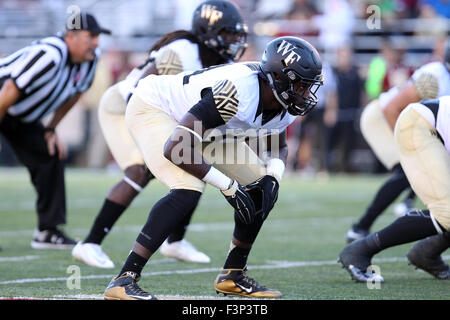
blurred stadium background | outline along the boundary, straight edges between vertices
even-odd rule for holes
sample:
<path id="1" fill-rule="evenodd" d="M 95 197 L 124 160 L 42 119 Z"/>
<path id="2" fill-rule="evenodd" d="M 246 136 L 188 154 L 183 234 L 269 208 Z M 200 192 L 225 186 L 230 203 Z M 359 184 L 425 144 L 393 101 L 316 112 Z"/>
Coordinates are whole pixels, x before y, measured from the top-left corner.
<path id="1" fill-rule="evenodd" d="M 233 0 L 242 10 L 249 26 L 249 48 L 242 60 L 258 60 L 266 43 L 273 37 L 283 35 L 301 36 L 317 47 L 322 54 L 327 85 L 321 89 L 321 103 L 309 119 L 300 119 L 289 128 L 290 157 L 289 168 L 293 171 L 308 175 L 324 172 L 384 172 L 384 168 L 378 163 L 360 135 L 358 121 L 360 112 L 367 102 L 388 88 L 405 82 L 414 68 L 442 57 L 444 42 L 449 31 L 450 1 L 442 0 L 382 0 L 378 1 L 334 0 Z M 190 29 L 192 11 L 202 1 L 196 0 L 1 0 L 0 5 L 0 56 L 8 54 L 39 38 L 54 34 L 63 28 L 71 6 L 75 5 L 94 14 L 101 24 L 113 31 L 113 36 L 101 36 L 100 45 L 103 53 L 93 86 L 59 126 L 58 131 L 68 145 L 70 152 L 67 160 L 68 166 L 96 168 L 116 168 L 114 161 L 110 155 L 98 125 L 96 109 L 102 93 L 111 85 L 125 77 L 132 67 L 140 63 L 151 45 L 163 34 L 178 29 Z M 1 137 L 0 166 L 18 166 L 17 161 L 5 141 Z"/>

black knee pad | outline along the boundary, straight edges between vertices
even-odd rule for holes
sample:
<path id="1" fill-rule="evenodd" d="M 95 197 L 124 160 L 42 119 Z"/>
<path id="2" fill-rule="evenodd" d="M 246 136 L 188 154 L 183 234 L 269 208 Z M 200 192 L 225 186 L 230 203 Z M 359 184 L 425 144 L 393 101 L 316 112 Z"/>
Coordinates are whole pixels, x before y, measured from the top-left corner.
<path id="1" fill-rule="evenodd" d="M 248 225 L 243 224 L 237 221 L 235 221 L 235 227 L 233 233 L 233 237 L 242 242 L 246 243 L 253 244 L 257 237 L 262 226 L 264 222 L 264 218 L 263 220 L 261 216 L 257 216 L 252 224 Z"/>
<path id="2" fill-rule="evenodd" d="M 197 191 L 182 189 L 178 189 L 174 190 L 171 190 L 169 194 L 162 198 L 153 206 L 146 223 L 136 241 L 152 252 L 155 252 L 169 235 L 179 224 L 183 220 L 186 215 L 191 213 L 197 205 L 201 195 L 201 193 Z"/>
<path id="3" fill-rule="evenodd" d="M 167 196 L 171 201 L 173 206 L 178 210 L 189 212 L 195 209 L 201 197 L 202 193 L 197 191 L 184 189 L 172 189 Z"/>

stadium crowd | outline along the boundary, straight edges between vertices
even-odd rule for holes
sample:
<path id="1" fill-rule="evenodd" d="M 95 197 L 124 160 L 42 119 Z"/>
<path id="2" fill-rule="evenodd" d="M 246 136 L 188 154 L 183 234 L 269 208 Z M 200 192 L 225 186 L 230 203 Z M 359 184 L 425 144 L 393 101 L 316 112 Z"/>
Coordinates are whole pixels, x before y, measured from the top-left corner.
<path id="1" fill-rule="evenodd" d="M 369 9 L 372 1 L 330 0 L 317 1 L 299 0 L 268 1 L 264 0 L 254 1 L 234 1 L 249 19 L 248 23 L 250 27 L 249 48 L 241 61 L 258 59 L 261 52 L 260 38 L 290 35 L 305 37 L 320 50 L 324 61 L 325 86 L 320 89 L 320 103 L 314 112 L 291 125 L 288 130 L 290 151 L 287 170 L 309 176 L 319 173 L 336 172 L 386 172 L 384 168 L 367 146 L 359 131 L 359 117 L 364 106 L 382 92 L 407 80 L 415 68 L 427 62 L 438 60 L 442 57 L 449 11 L 444 1 L 433 0 L 393 0 L 379 1 L 375 4 L 380 8 L 380 29 L 369 31 L 365 23 L 372 13 Z M 133 67 L 138 64 L 152 43 L 148 42 L 148 48 L 138 50 L 128 50 L 110 45 L 104 49 L 97 70 L 94 84 L 60 125 L 59 134 L 68 146 L 67 166 L 107 168 L 118 168 L 110 154 L 99 128 L 96 110 L 103 92 L 111 85 L 124 78 Z M 14 12 L 27 13 L 33 22 L 33 11 L 44 10 L 50 16 L 55 15 L 52 10 L 62 9 L 45 1 L 23 1 L 1 2 L 0 15 L 14 17 Z M 167 23 L 182 28 L 189 28 L 189 14 L 200 1 L 169 1 L 166 6 L 155 6 L 160 16 L 165 17 L 174 12 L 177 19 Z M 16 166 L 18 162 L 4 138 L 1 137 L 0 166 Z M 414 19 L 432 20 L 434 28 L 424 31 L 411 25 L 399 28 L 399 20 L 412 25 Z M 129 36 L 139 34 L 148 36 L 153 28 L 146 28 L 147 32 L 129 30 Z M 7 28 L 14 34 L 14 25 L 20 24 L 16 21 Z M 142 5 L 137 1 L 130 1 L 130 7 Z M 114 18 L 106 16 L 103 24 L 108 25 L 108 19 Z M 416 42 L 424 44 L 420 47 L 410 45 Z M 352 94 L 346 94 L 348 88 L 353 88 Z M 376 45 L 368 46 L 366 41 L 371 41 Z M 153 18 L 153 23 L 162 19 Z M 444 21 L 442 26 L 436 21 Z M 423 42 L 424 33 L 427 41 Z"/>

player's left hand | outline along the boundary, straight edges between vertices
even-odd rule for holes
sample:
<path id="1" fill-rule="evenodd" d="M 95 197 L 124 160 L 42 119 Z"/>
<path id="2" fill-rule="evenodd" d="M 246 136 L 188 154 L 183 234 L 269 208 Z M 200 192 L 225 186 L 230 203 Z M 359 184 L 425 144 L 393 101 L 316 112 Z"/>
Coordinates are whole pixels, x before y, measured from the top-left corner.
<path id="1" fill-rule="evenodd" d="M 54 131 L 47 131 L 44 136 L 47 143 L 47 145 L 48 151 L 51 156 L 53 156 L 57 153 L 60 160 L 65 159 L 67 155 L 67 149 L 66 145 L 62 142 Z"/>

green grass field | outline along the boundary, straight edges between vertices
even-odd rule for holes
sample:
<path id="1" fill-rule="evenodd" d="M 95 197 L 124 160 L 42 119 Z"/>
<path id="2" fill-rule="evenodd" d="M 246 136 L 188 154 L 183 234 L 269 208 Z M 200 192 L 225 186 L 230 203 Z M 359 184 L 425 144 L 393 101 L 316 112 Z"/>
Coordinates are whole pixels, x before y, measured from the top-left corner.
<path id="1" fill-rule="evenodd" d="M 380 288 L 369 289 L 367 285 L 353 282 L 336 261 L 338 254 L 345 244 L 345 234 L 352 223 L 362 212 L 386 176 L 343 176 L 339 175 L 316 180 L 287 177 L 283 181 L 278 202 L 265 224 L 255 244 L 248 262 L 248 274 L 262 284 L 280 290 L 286 300 L 343 300 L 362 299 L 367 300 L 390 299 L 401 300 L 450 299 L 449 282 L 436 280 L 427 274 L 407 265 L 405 255 L 412 244 L 391 248 L 377 255 L 372 262 L 380 268 L 385 281 Z M 0 169 L 0 245 L 3 249 L 0 253 L 0 297 L 44 298 L 51 299 L 102 299 L 102 294 L 110 280 L 119 271 L 153 204 L 168 191 L 157 181 L 152 181 L 121 218 L 103 243 L 103 249 L 116 264 L 115 269 L 95 269 L 73 260 L 69 250 L 33 250 L 30 243 L 36 223 L 34 208 L 35 194 L 29 182 L 29 177 L 24 169 Z M 163 299 L 224 299 L 223 295 L 216 295 L 213 282 L 226 257 L 233 229 L 233 214 L 231 208 L 219 192 L 208 187 L 187 233 L 187 239 L 212 258 L 211 264 L 190 264 L 168 259 L 156 252 L 145 268 L 140 286 Z M 68 169 L 66 174 L 68 209 L 68 221 L 65 229 L 68 234 L 81 240 L 85 237 L 110 187 L 122 177 L 119 173 Z M 372 231 L 378 230 L 396 219 L 390 207 L 378 220 Z M 80 283 L 74 280 L 72 270 L 80 270 Z"/>

